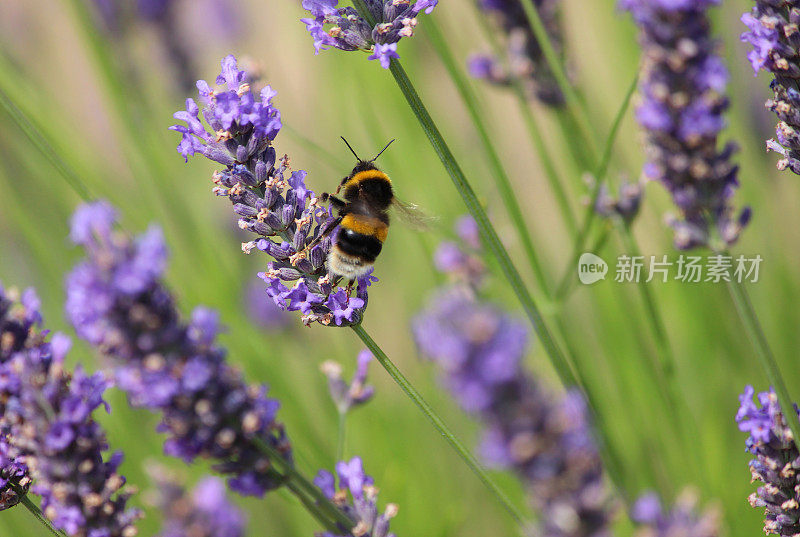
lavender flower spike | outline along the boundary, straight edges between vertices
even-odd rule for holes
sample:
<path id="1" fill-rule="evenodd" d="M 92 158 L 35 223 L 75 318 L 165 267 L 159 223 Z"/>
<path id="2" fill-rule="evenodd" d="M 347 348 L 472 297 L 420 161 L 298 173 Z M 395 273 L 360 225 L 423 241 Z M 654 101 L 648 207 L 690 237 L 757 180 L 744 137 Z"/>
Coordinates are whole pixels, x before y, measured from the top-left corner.
<path id="1" fill-rule="evenodd" d="M 73 216 L 71 238 L 87 250 L 88 259 L 74 268 L 67 280 L 67 313 L 79 336 L 116 361 L 116 377 L 120 388 L 126 391 L 131 405 L 160 411 L 163 419 L 157 430 L 167 433 L 164 452 L 189 462 L 199 457 L 216 461 L 215 469 L 228 476 L 230 487 L 241 494 L 259 496 L 281 484 L 268 459 L 258 448 L 259 443 L 269 443 L 291 462 L 291 449 L 282 425 L 275 420 L 279 401 L 267 398 L 265 386 L 247 385 L 239 372 L 226 363 L 224 350 L 214 343 L 220 329 L 217 313 L 202 307 L 195 309 L 189 322 L 181 319 L 173 299 L 161 281 L 166 265 L 167 252 L 160 229 L 153 227 L 132 240 L 115 228 L 115 212 L 106 202 L 81 206 Z"/>
<path id="2" fill-rule="evenodd" d="M 374 480 L 364 472 L 362 461 L 359 457 L 355 457 L 348 461 L 337 462 L 336 473 L 338 477 L 338 491 L 336 487 L 336 477 L 331 473 L 325 470 L 320 470 L 314 480 L 314 484 L 346 514 L 357 523 L 349 532 L 345 531 L 335 534 L 328 532 L 321 533 L 316 537 L 395 537 L 395 534 L 389 532 L 390 520 L 396 516 L 398 509 L 397 504 L 388 504 L 382 513 L 378 513 L 377 502 L 378 490 L 374 485 Z"/>
<path id="3" fill-rule="evenodd" d="M 505 39 L 507 68 L 504 68 L 500 59 L 492 55 L 478 54 L 471 57 L 468 64 L 469 71 L 472 76 L 500 86 L 510 86 L 516 78 L 520 81 L 528 94 L 551 106 L 560 106 L 564 104 L 564 98 L 546 61 L 539 43 L 531 29 L 520 0 L 477 0 L 478 6 L 499 30 Z M 550 39 L 555 47 L 560 48 L 562 31 L 558 15 L 559 0 L 534 0 L 534 5 L 540 16 Z"/>
<path id="4" fill-rule="evenodd" d="M 330 394 L 339 412 L 344 415 L 352 408 L 363 404 L 370 400 L 374 394 L 374 387 L 366 385 L 368 366 L 373 357 L 370 351 L 363 349 L 357 357 L 357 368 L 349 385 L 342 379 L 342 368 L 339 363 L 332 361 L 327 361 L 322 364 L 321 368 L 324 374 L 328 377 Z"/>
<path id="5" fill-rule="evenodd" d="M 243 513 L 227 499 L 224 481 L 214 477 L 204 477 L 189 494 L 176 481 L 165 478 L 163 474 L 157 477 L 158 491 L 158 506 L 165 515 L 162 531 L 158 537 L 245 537 L 245 526 Z"/>
<path id="6" fill-rule="evenodd" d="M 31 480 L 28 467 L 21 459 L 16 457 L 10 444 L 11 422 L 6 419 L 8 402 L 19 393 L 19 379 L 11 364 L 16 356 L 29 350 L 47 350 L 48 345 L 44 340 L 44 336 L 36 328 L 43 322 L 39 309 L 39 301 L 33 289 L 26 290 L 21 297 L 15 289 L 5 290 L 0 282 L 0 511 L 12 507 L 20 502 L 21 494 L 27 493 Z"/>
<path id="7" fill-rule="evenodd" d="M 746 443 L 747 450 L 755 456 L 749 463 L 753 481 L 760 481 L 764 484 L 748 498 L 752 507 L 765 508 L 764 533 L 780 535 L 797 535 L 800 531 L 800 477 L 797 472 L 800 467 L 800 455 L 775 394 L 772 390 L 758 394 L 758 406 L 753 402 L 754 388 L 748 385 L 740 398 L 741 405 L 736 415 L 736 420 L 741 431 L 749 433 Z"/>
<path id="8" fill-rule="evenodd" d="M 776 165 L 779 170 L 789 169 L 800 176 L 800 91 L 796 88 L 800 77 L 800 32 L 797 27 L 800 22 L 800 3 L 796 0 L 786 0 L 776 1 L 756 0 L 756 4 L 750 13 L 745 13 L 740 20 L 750 29 L 741 35 L 741 40 L 751 44 L 753 48 L 747 55 L 756 74 L 762 69 L 773 74 L 774 78 L 770 86 L 774 93 L 774 98 L 766 101 L 765 107 L 775 113 L 779 121 L 776 127 L 776 139 L 770 139 L 766 141 L 767 149 L 783 155 Z"/>
<path id="9" fill-rule="evenodd" d="M 331 47 L 346 51 L 354 51 L 359 50 L 373 52 L 367 59 L 378 60 L 384 69 L 388 69 L 393 58 L 398 59 L 397 44 L 403 37 L 411 37 L 418 22 L 417 17 L 421 11 L 430 14 L 439 0 L 417 0 L 413 3 L 409 0 L 365 0 L 365 3 L 376 23 L 373 27 L 352 7 L 337 8 L 338 0 L 302 0 L 302 7 L 311 13 L 311 17 L 302 19 L 313 39 L 316 53 Z"/>
<path id="10" fill-rule="evenodd" d="M 697 494 L 690 489 L 686 489 L 680 494 L 670 510 L 665 510 L 658 496 L 654 493 L 648 493 L 642 496 L 636 501 L 631 509 L 631 519 L 640 525 L 636 533 L 636 537 L 669 537 L 677 535 L 688 537 L 718 537 L 720 533 L 719 524 L 719 514 L 717 509 L 709 508 L 699 513 L 697 506 Z"/>
<path id="11" fill-rule="evenodd" d="M 620 0 L 620 7 L 630 12 L 639 28 L 643 57 L 640 91 L 641 101 L 636 111 L 637 119 L 647 134 L 647 161 L 643 173 L 645 177 L 660 181 L 671 194 L 682 216 L 669 219 L 675 233 L 675 246 L 680 249 L 708 246 L 715 248 L 724 248 L 734 243 L 750 219 L 750 209 L 745 209 L 736 216 L 730 200 L 737 186 L 737 166 L 731 162 L 736 147 L 731 142 L 719 149 L 719 134 L 725 124 L 723 115 L 729 104 L 725 92 L 729 74 L 716 52 L 717 42 L 710 35 L 709 7 L 718 4 L 719 0 L 664 1 L 636 0 Z"/>
<path id="12" fill-rule="evenodd" d="M 104 460 L 108 447 L 103 429 L 91 416 L 100 405 L 110 410 L 101 396 L 110 383 L 100 374 L 88 376 L 79 366 L 72 375 L 64 368 L 64 358 L 70 346 L 69 338 L 57 333 L 50 342 L 46 341 L 47 331 L 38 331 L 30 324 L 28 334 L 14 333 L 15 321 L 17 328 L 25 324 L 24 319 L 35 319 L 35 325 L 42 320 L 36 309 L 38 303 L 31 291 L 27 291 L 22 303 L 5 308 L 2 321 L 3 356 L 8 358 L 1 365 L 3 411 L 0 420 L 0 428 L 8 432 L 2 451 L 4 460 L 14 460 L 19 469 L 29 469 L 35 482 L 32 491 L 42 496 L 42 511 L 55 527 L 70 536 L 83 537 L 134 537 L 137 533 L 134 523 L 139 516 L 138 511 L 125 507 L 131 493 L 121 491 L 126 479 L 117 473 L 123 455 L 118 452 Z M 8 306 L 7 296 L 0 300 Z"/>
<path id="13" fill-rule="evenodd" d="M 494 307 L 477 300 L 469 287 L 462 285 L 446 288 L 433 297 L 429 305 L 413 322 L 414 338 L 421 352 L 442 368 L 444 383 L 465 410 L 477 414 L 486 426 L 481 450 L 484 460 L 491 465 L 513 469 L 528 489 L 534 507 L 543 514 L 537 534 L 567 537 L 608 536 L 612 510 L 609 493 L 604 481 L 601 460 L 589 427 L 585 403 L 578 392 L 570 392 L 561 401 L 546 393 L 523 369 L 522 360 L 527 348 L 527 330 L 525 325 Z"/>
<path id="14" fill-rule="evenodd" d="M 275 93 L 268 85 L 260 91 L 260 99 L 253 94 L 246 73 L 238 69 L 236 60 L 232 55 L 222 59 L 222 71 L 216 81 L 227 86 L 227 90 L 212 90 L 205 81 L 198 81 L 202 110 L 193 99 L 186 99 L 186 110 L 175 113 L 173 117 L 187 124 L 169 127 L 183 135 L 177 149 L 186 159 L 197 152 L 226 167 L 213 175 L 214 194 L 230 198 L 240 228 L 254 234 L 256 238 L 241 245 L 246 254 L 260 250 L 272 259 L 258 276 L 266 283 L 265 292 L 281 310 L 301 311 L 304 324 L 316 322 L 326 325 L 349 326 L 360 322 L 368 301 L 367 288 L 373 280 L 368 275 L 359 279 L 356 296 L 352 296 L 328 274 L 325 262 L 331 247 L 330 227 L 334 219 L 305 184 L 306 171 L 290 171 L 288 155 L 278 159 L 272 144 L 281 127 L 280 112 L 270 103 Z M 199 120 L 201 111 L 208 127 Z M 291 289 L 284 282 L 294 282 Z"/>

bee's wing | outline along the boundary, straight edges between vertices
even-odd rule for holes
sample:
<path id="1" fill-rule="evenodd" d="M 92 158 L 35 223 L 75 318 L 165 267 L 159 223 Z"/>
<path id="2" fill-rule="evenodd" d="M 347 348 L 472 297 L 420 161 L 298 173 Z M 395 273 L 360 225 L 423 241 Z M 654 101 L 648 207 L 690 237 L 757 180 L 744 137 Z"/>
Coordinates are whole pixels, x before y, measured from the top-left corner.
<path id="1" fill-rule="evenodd" d="M 421 211 L 417 205 L 401 201 L 394 197 L 392 203 L 393 210 L 403 222 L 412 228 L 418 231 L 425 231 L 430 229 L 432 225 L 438 218 L 430 216 Z"/>

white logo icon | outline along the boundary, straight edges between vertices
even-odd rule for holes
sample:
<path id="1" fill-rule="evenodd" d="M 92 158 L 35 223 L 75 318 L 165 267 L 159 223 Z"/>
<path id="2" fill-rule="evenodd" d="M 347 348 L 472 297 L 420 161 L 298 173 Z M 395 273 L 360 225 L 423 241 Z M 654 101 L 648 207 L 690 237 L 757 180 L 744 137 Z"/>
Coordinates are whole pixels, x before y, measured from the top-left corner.
<path id="1" fill-rule="evenodd" d="M 602 279 L 605 279 L 608 269 L 607 263 L 601 258 L 591 253 L 584 253 L 579 257 L 578 268 L 578 276 L 581 283 L 588 285 L 592 284 Z"/>

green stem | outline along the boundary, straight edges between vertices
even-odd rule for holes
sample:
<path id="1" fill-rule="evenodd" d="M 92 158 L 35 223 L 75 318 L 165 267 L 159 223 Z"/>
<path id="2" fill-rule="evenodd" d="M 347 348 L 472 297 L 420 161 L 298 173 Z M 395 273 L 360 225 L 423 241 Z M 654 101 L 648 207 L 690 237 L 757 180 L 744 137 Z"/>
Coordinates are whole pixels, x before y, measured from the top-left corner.
<path id="1" fill-rule="evenodd" d="M 566 358 L 556 343 L 545 323 L 539 310 L 523 281 L 519 273 L 477 197 L 416 91 L 399 61 L 395 59 L 391 61 L 390 69 L 398 85 L 461 196 L 464 203 L 479 227 L 484 244 L 495 258 L 521 304 L 563 384 L 567 386 L 575 385 L 575 379 Z"/>
<path id="2" fill-rule="evenodd" d="M 573 274 L 574 268 L 582 252 L 596 214 L 595 206 L 601 192 L 603 183 L 609 167 L 614 145 L 626 112 L 629 107 L 638 84 L 638 74 L 635 75 L 617 112 L 606 140 L 601 158 L 595 173 L 595 182 L 590 201 L 586 208 L 580 231 L 577 237 L 567 266 L 559 282 L 555 295 L 557 297 L 563 298 L 569 285 L 569 281 Z"/>
<path id="3" fill-rule="evenodd" d="M 66 537 L 65 533 L 55 528 L 50 521 L 46 518 L 41 510 L 28 496 L 25 492 L 14 486 L 14 489 L 17 494 L 21 496 L 20 503 L 41 523 L 56 537 Z"/>
<path id="4" fill-rule="evenodd" d="M 391 360 L 387 356 L 380 347 L 369 335 L 361 325 L 350 326 L 397 384 L 417 406 L 473 472 L 494 495 L 511 515 L 519 525 L 526 524 L 525 518 L 512 503 L 508 497 L 488 475 L 485 470 L 471 453 L 455 435 Z"/>
<path id="5" fill-rule="evenodd" d="M 743 283 L 731 280 L 727 284 L 729 291 L 734 302 L 739 316 L 745 328 L 760 362 L 766 373 L 768 379 L 777 396 L 781 410 L 790 429 L 796 445 L 800 436 L 800 421 L 792 403 L 791 397 L 786 386 L 779 368 L 759 321 L 756 313 Z"/>
<path id="6" fill-rule="evenodd" d="M 589 122 L 588 114 L 583 104 L 569 80 L 559 57 L 554 48 L 539 14 L 532 0 L 521 0 L 522 6 L 538 44 L 547 63 L 559 87 L 564 95 L 567 108 L 577 128 L 577 133 L 581 140 L 581 144 L 592 156 L 591 161 L 597 161 L 596 139 L 593 135 L 593 130 Z"/>
<path id="7" fill-rule="evenodd" d="M 258 438 L 254 438 L 253 442 L 261 451 L 269 457 L 270 461 L 275 467 L 280 472 L 301 491 L 319 505 L 320 511 L 337 523 L 342 525 L 349 530 L 354 526 L 354 522 L 329 499 L 323 493 L 320 489 L 298 472 L 292 464 L 285 459 L 283 455 L 274 447 Z"/>
<path id="8" fill-rule="evenodd" d="M 42 133 L 43 131 L 13 103 L 10 97 L 0 88 L 0 104 L 20 130 L 40 153 L 53 167 L 79 196 L 85 201 L 91 201 L 89 190 L 75 172 L 59 157 L 57 152 Z"/>
<path id="9" fill-rule="evenodd" d="M 340 529 L 332 522 L 324 516 L 319 507 L 319 505 L 309 498 L 298 485 L 291 481 L 287 481 L 286 486 L 300 501 L 306 509 L 318 522 L 324 528 L 335 533 L 339 533 Z"/>
<path id="10" fill-rule="evenodd" d="M 338 432 L 337 439 L 336 460 L 333 462 L 338 462 L 343 460 L 344 454 L 345 441 L 346 433 L 346 418 L 347 412 L 339 410 L 338 419 Z"/>
<path id="11" fill-rule="evenodd" d="M 518 202 L 518 196 L 504 167 L 501 159 L 493 143 L 483 116 L 480 112 L 480 106 L 476 95 L 463 73 L 457 65 L 453 55 L 447 46 L 447 42 L 435 21 L 431 19 L 426 21 L 425 28 L 427 34 L 455 85 L 470 116 L 485 150 L 496 185 L 506 208 L 520 238 L 529 261 L 541 289 L 547 294 L 549 288 L 543 269 L 537 254 L 520 206 Z M 568 204 L 561 207 L 563 214 L 569 217 L 573 216 Z M 555 178 L 556 184 L 561 185 Z"/>

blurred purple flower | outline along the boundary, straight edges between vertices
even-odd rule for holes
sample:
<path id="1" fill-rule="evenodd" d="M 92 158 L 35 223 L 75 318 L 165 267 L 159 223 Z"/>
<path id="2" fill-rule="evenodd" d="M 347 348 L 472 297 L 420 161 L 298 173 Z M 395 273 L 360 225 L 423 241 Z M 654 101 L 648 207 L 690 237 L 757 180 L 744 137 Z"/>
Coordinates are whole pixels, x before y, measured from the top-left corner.
<path id="1" fill-rule="evenodd" d="M 485 80 L 495 85 L 510 86 L 515 79 L 519 81 L 529 95 L 550 106 L 561 106 L 564 102 L 564 98 L 546 61 L 539 43 L 531 29 L 520 0 L 478 0 L 478 6 L 497 28 L 498 33 L 502 36 L 505 42 L 505 60 L 509 67 L 504 67 L 500 59 L 492 55 L 481 54 L 472 56 L 468 63 L 469 72 L 473 77 Z M 559 0 L 534 0 L 533 4 L 539 14 L 551 42 L 557 50 L 561 48 L 562 30 L 558 14 Z"/>
<path id="2" fill-rule="evenodd" d="M 344 415 L 352 408 L 363 404 L 370 400 L 374 394 L 374 386 L 366 386 L 366 381 L 369 363 L 373 360 L 373 356 L 369 350 L 363 349 L 357 357 L 357 368 L 349 385 L 342 378 L 342 366 L 335 361 L 327 361 L 323 363 L 321 369 L 328 379 L 329 383 L 329 392 L 339 412 Z"/>
<path id="3" fill-rule="evenodd" d="M 439 0 L 417 0 L 413 3 L 409 0 L 367 0 L 366 5 L 376 22 L 374 27 L 359 15 L 355 8 L 349 6 L 337 8 L 338 0 L 301 0 L 302 7 L 311 14 L 311 18 L 302 19 L 313 39 L 316 53 L 332 48 L 348 51 L 362 50 L 372 52 L 368 60 L 378 59 L 383 69 L 388 69 L 393 58 L 398 59 L 397 42 L 404 37 L 411 37 L 418 22 L 416 16 L 423 11 L 429 15 L 437 4 Z"/>
<path id="4" fill-rule="evenodd" d="M 359 457 L 355 457 L 348 461 L 341 461 L 336 464 L 336 472 L 340 486 L 336 490 L 336 479 L 333 474 L 325 470 L 320 470 L 314 480 L 314 484 L 346 514 L 357 523 L 349 533 L 345 531 L 335 534 L 327 532 L 319 534 L 320 537 L 395 537 L 389 530 L 390 520 L 396 516 L 399 508 L 394 504 L 388 504 L 382 513 L 378 512 L 377 504 L 378 490 L 374 485 L 373 478 L 364 472 L 362 462 Z"/>
<path id="5" fill-rule="evenodd" d="M 177 483 L 162 475 L 156 477 L 159 510 L 165 515 L 160 537 L 243 537 L 245 533 L 245 523 L 243 514 L 227 497 L 224 482 L 214 477 L 204 477 L 189 494 Z"/>
<path id="6" fill-rule="evenodd" d="M 779 121 L 776 127 L 777 140 L 771 139 L 767 141 L 767 148 L 782 155 L 776 166 L 780 170 L 789 169 L 800 176 L 800 92 L 797 87 L 797 81 L 800 77 L 800 42 L 798 42 L 798 23 L 800 23 L 800 4 L 795 0 L 780 2 L 757 0 L 750 13 L 745 13 L 741 19 L 749 30 L 741 35 L 741 40 L 747 42 L 754 48 L 747 54 L 756 74 L 762 69 L 773 74 L 774 78 L 770 86 L 774 93 L 774 98 L 767 100 L 764 106 L 776 114 Z"/>
<path id="7" fill-rule="evenodd" d="M 734 243 L 750 218 L 749 208 L 736 215 L 730 199 L 738 186 L 736 165 L 731 160 L 736 148 L 731 142 L 719 149 L 719 133 L 725 124 L 723 116 L 730 103 L 724 93 L 728 74 L 717 52 L 717 42 L 710 34 L 709 7 L 718 4 L 718 0 L 620 0 L 620 7 L 630 12 L 640 29 L 640 43 L 643 50 L 643 63 L 639 89 L 641 101 L 636 111 L 637 119 L 647 132 L 647 162 L 644 168 L 644 176 L 661 182 L 671 194 L 682 216 L 668 220 L 675 231 L 675 246 L 682 250 L 708 245 L 718 236 L 723 249 Z"/>
<path id="8" fill-rule="evenodd" d="M 103 393 L 110 384 L 100 373 L 88 376 L 80 366 L 72 373 L 65 369 L 64 360 L 71 343 L 65 335 L 56 334 L 47 342 L 48 331 L 39 329 L 41 317 L 37 309 L 39 302 L 32 290 L 27 290 L 19 303 L 12 292 L 5 293 L 0 285 L 0 489 L 0 499 L 6 509 L 21 499 L 8 491 L 11 484 L 26 491 L 32 477 L 35 481 L 32 491 L 42 497 L 41 509 L 55 527 L 70 536 L 133 537 L 136 533 L 135 522 L 139 515 L 138 511 L 126 508 L 130 492 L 121 492 L 126 479 L 116 472 L 123 458 L 119 451 L 104 460 L 108 447 L 104 431 L 91 415 L 99 407 L 109 408 L 103 399 Z"/>
<path id="9" fill-rule="evenodd" d="M 257 325 L 270 330 L 277 330 L 285 328 L 291 325 L 292 320 L 285 310 L 280 309 L 266 292 L 263 285 L 257 281 L 253 280 L 247 285 L 244 298 L 246 309 L 250 319 Z"/>
<path id="10" fill-rule="evenodd" d="M 670 510 L 665 511 L 657 494 L 651 492 L 643 495 L 635 502 L 631 509 L 631 519 L 639 525 L 635 537 L 670 537 L 678 535 L 686 537 L 716 537 L 720 534 L 719 525 L 719 515 L 716 509 L 707 509 L 700 513 L 697 507 L 697 497 L 690 489 L 681 493 Z"/>
<path id="11" fill-rule="evenodd" d="M 258 276 L 266 283 L 267 294 L 281 310 L 301 311 L 304 324 L 316 322 L 326 325 L 346 326 L 360 322 L 368 301 L 367 288 L 371 281 L 369 274 L 359 279 L 356 296 L 352 296 L 328 275 L 325 262 L 333 242 L 329 228 L 334 219 L 305 184 L 306 171 L 290 171 L 288 155 L 278 159 L 272 143 L 281 128 L 280 113 L 270 102 L 275 93 L 268 85 L 260 91 L 260 102 L 251 90 L 246 73 L 238 69 L 236 59 L 231 55 L 222 60 L 222 70 L 216 84 L 227 84 L 227 91 L 213 89 L 204 81 L 198 82 L 203 109 L 192 99 L 187 99 L 187 110 L 175 113 L 175 118 L 187 123 L 170 127 L 183 135 L 178 150 L 185 158 L 198 152 L 226 168 L 213 174 L 214 194 L 230 198 L 240 228 L 256 235 L 257 239 L 241 244 L 245 254 L 259 249 L 273 259 Z M 291 290 L 283 282 L 296 282 Z M 201 113 L 211 131 L 200 120 Z"/>
<path id="12" fill-rule="evenodd" d="M 748 498 L 752 507 L 765 508 L 765 519 L 764 530 L 765 534 L 792 535 L 800 534 L 800 478 L 797 471 L 800 466 L 800 453 L 784 416 L 781 411 L 776 395 L 772 390 L 758 394 L 758 404 L 753 402 L 754 388 L 748 385 L 740 398 L 740 407 L 736 415 L 736 420 L 741 430 L 750 434 L 746 440 L 746 447 L 754 457 L 749 464 L 753 481 L 760 481 L 764 483 Z"/>
<path id="13" fill-rule="evenodd" d="M 92 226 L 98 232 L 89 237 L 76 232 L 89 257 L 72 271 L 67 280 L 67 314 L 78 335 L 115 360 L 117 383 L 125 390 L 132 405 L 160 411 L 163 419 L 157 430 L 167 433 L 164 452 L 189 462 L 198 457 L 216 460 L 216 469 L 229 477 L 230 487 L 243 495 L 259 495 L 280 485 L 268 459 L 258 447 L 258 443 L 269 443 L 291 461 L 291 448 L 282 426 L 275 418 L 280 403 L 266 397 L 266 386 L 246 385 L 240 374 L 225 362 L 225 350 L 214 344 L 220 329 L 217 312 L 201 307 L 195 309 L 189 324 L 181 319 L 172 297 L 161 282 L 167 253 L 160 230 L 153 227 L 133 240 L 110 226 L 106 219 L 108 211 L 98 211 L 98 203 L 80 207 L 73 219 L 74 228 L 96 219 L 101 223 Z"/>
<path id="14" fill-rule="evenodd" d="M 571 391 L 560 401 L 547 393 L 524 371 L 522 360 L 527 349 L 528 332 L 525 325 L 496 308 L 476 299 L 473 292 L 461 287 L 450 287 L 433 296 L 428 307 L 415 318 L 412 325 L 415 340 L 422 354 L 435 361 L 442 370 L 444 383 L 465 410 L 478 414 L 486 426 L 481 452 L 487 463 L 513 469 L 528 488 L 534 506 L 543 513 L 540 531 L 543 535 L 571 537 L 608 535 L 612 512 L 609 492 L 604 482 L 601 462 L 587 419 L 588 412 L 581 395 Z"/>

